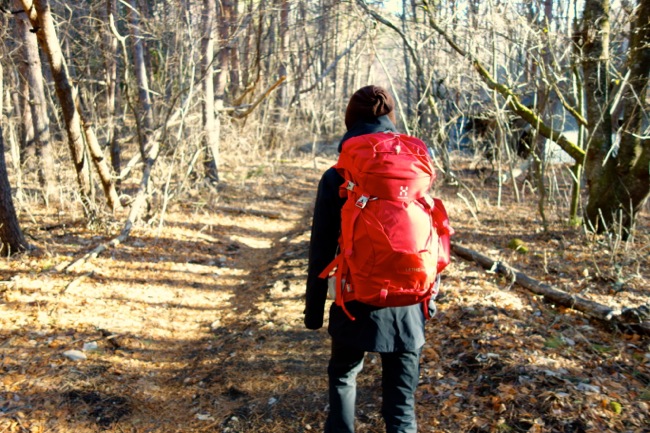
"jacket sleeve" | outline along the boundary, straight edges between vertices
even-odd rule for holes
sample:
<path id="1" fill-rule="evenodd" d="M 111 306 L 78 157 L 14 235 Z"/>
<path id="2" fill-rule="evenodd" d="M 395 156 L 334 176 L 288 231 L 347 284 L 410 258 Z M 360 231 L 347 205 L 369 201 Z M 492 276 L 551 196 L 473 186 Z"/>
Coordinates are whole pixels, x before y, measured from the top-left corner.
<path id="1" fill-rule="evenodd" d="M 314 211 L 309 249 L 308 273 L 307 277 L 305 315 L 304 322 L 306 327 L 310 329 L 318 329 L 323 326 L 324 313 L 327 294 L 327 280 L 318 277 L 319 275 L 335 257 L 338 244 L 341 220 L 341 209 L 345 199 L 339 197 L 339 187 L 343 182 L 343 178 L 331 167 L 323 175 L 319 183 Z"/>

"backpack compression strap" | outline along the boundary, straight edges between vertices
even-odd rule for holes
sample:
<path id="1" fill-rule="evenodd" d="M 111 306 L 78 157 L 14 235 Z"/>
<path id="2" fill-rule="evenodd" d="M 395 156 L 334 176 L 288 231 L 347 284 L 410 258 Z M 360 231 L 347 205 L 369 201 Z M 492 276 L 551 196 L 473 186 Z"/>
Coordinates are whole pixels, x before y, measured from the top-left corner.
<path id="1" fill-rule="evenodd" d="M 319 275 L 319 278 L 324 278 L 334 277 L 336 290 L 335 303 L 341 307 L 350 320 L 354 321 L 355 319 L 346 308 L 344 298 L 345 288 L 347 284 L 345 278 L 348 272 L 349 268 L 346 260 L 344 254 L 339 254 L 334 259 Z"/>
<path id="2" fill-rule="evenodd" d="M 349 282 L 345 280 L 347 276 L 349 269 L 346 258 L 350 257 L 353 253 L 352 247 L 354 226 L 357 219 L 366 205 L 372 198 L 366 194 L 360 194 L 359 188 L 351 181 L 347 180 L 341 187 L 341 190 L 347 194 L 348 200 L 355 200 L 355 205 L 351 217 L 348 219 L 345 227 L 341 227 L 342 237 L 340 240 L 340 245 L 342 249 L 341 253 L 335 257 L 333 261 L 327 266 L 319 276 L 321 278 L 328 278 L 333 270 L 336 281 L 336 294 L 335 303 L 340 306 L 349 318 L 354 321 L 355 319 L 347 309 L 345 305 L 345 300 L 346 288 Z"/>

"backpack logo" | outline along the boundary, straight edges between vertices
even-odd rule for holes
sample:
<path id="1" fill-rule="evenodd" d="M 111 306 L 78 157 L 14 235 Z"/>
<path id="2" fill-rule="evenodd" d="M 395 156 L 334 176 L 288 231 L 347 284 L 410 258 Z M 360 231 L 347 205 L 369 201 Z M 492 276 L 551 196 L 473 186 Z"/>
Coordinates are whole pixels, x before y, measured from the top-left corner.
<path id="1" fill-rule="evenodd" d="M 399 198 L 408 198 L 408 191 L 409 187 L 407 186 L 400 186 Z"/>

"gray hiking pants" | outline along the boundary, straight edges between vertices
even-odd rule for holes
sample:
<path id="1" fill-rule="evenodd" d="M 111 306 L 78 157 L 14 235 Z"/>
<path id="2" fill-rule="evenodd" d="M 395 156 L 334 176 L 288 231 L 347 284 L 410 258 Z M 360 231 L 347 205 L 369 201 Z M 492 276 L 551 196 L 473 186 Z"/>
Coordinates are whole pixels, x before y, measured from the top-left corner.
<path id="1" fill-rule="evenodd" d="M 386 425 L 386 433 L 417 433 L 417 425 L 415 413 L 415 393 L 419 378 L 419 361 L 421 350 L 409 352 L 380 353 L 382 364 L 382 406 L 381 413 Z M 325 426 L 325 433 L 354 433 L 356 390 L 356 376 L 362 369 L 365 352 L 360 350 L 339 344 L 332 340 L 332 351 L 328 369 L 330 410 Z"/>

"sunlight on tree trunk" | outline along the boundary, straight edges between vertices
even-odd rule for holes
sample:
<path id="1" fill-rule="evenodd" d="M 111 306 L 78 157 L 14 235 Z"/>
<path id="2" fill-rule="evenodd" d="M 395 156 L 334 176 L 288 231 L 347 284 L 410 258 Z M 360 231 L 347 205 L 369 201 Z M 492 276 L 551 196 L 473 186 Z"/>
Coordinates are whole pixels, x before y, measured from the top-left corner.
<path id="1" fill-rule="evenodd" d="M 133 62 L 138 89 L 138 95 L 139 107 L 137 116 L 139 128 L 139 139 L 141 156 L 144 159 L 151 145 L 154 121 L 153 116 L 153 111 L 147 74 L 148 66 L 145 61 L 144 46 L 142 39 L 140 27 L 140 17 L 135 0 L 130 0 L 130 7 L 128 11 L 131 23 L 130 30 L 132 38 Z"/>
<path id="2" fill-rule="evenodd" d="M 118 40 L 112 33 L 109 27 L 110 20 L 109 16 L 117 16 L 117 9 L 116 0 L 107 0 L 105 10 L 105 21 L 102 27 L 104 33 L 103 40 L 105 45 L 104 50 L 104 63 L 106 64 L 105 73 L 107 85 L 106 93 L 107 127 L 107 140 L 110 151 L 111 163 L 112 170 L 115 174 L 119 174 L 121 170 L 121 153 L 118 138 L 119 127 L 116 117 L 118 105 L 118 94 L 119 90 L 117 69 L 118 61 Z M 116 188 L 119 189 L 121 179 L 116 178 L 115 183 Z"/>
<path id="3" fill-rule="evenodd" d="M 636 11 L 629 51 L 628 67 L 630 71 L 630 81 L 624 92 L 623 126 L 619 131 L 620 141 L 618 153 L 614 152 L 612 141 L 614 125 L 620 119 L 611 119 L 610 112 L 612 99 L 608 92 L 610 85 L 608 72 L 609 52 L 609 0 L 588 0 L 585 4 L 585 15 L 582 32 L 585 55 L 585 86 L 587 101 L 587 114 L 590 126 L 590 135 L 585 170 L 589 192 L 589 199 L 586 209 L 586 217 L 591 227 L 598 231 L 612 230 L 618 222 L 622 225 L 621 229 L 628 233 L 633 228 L 636 216 L 650 195 L 650 141 L 643 129 L 643 103 L 647 97 L 650 68 L 650 1 L 641 1 Z"/>
<path id="4" fill-rule="evenodd" d="M 206 178 L 215 182 L 219 182 L 218 166 L 217 168 L 218 160 L 219 135 L 215 123 L 214 69 L 214 39 L 216 27 L 216 6 L 213 0 L 204 0 L 203 4 L 202 25 L 202 35 L 201 46 L 202 62 L 201 67 L 202 71 L 203 95 L 202 99 L 203 105 L 202 113 L 203 115 L 203 136 L 204 158 L 204 166 Z"/>
<path id="5" fill-rule="evenodd" d="M 89 220 L 93 220 L 96 213 L 93 201 L 93 187 L 91 179 L 90 165 L 85 150 L 82 134 L 79 114 L 76 107 L 73 91 L 55 28 L 48 0 L 22 0 L 23 8 L 27 12 L 40 44 L 48 59 L 53 77 L 57 95 L 60 102 L 68 136 L 69 149 L 72 156 L 76 172 L 84 213 Z"/>
<path id="6" fill-rule="evenodd" d="M 26 80 L 28 92 L 25 96 L 30 103 L 23 109 L 30 112 L 31 118 L 36 161 L 38 165 L 39 180 L 43 193 L 44 202 L 48 203 L 53 198 L 55 183 L 55 171 L 50 138 L 50 129 L 44 88 L 41 62 L 39 57 L 37 37 L 28 30 L 32 28 L 25 14 L 18 14 L 16 18 L 18 30 L 22 44 L 23 60 L 19 63 L 24 66 L 24 79 Z M 22 7 L 20 0 L 14 0 L 14 4 L 18 8 Z"/>

